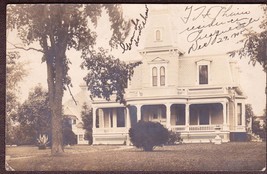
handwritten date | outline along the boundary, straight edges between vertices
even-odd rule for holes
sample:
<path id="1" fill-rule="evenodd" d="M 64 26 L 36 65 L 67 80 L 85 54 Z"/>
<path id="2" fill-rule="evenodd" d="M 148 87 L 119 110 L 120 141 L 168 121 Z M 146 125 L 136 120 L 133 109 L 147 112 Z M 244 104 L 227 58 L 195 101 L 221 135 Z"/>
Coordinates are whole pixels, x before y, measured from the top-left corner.
<path id="1" fill-rule="evenodd" d="M 196 8 L 193 6 L 188 6 L 185 8 L 186 16 L 181 18 L 184 24 L 189 25 L 190 22 L 197 23 L 205 21 L 204 24 L 193 25 L 189 26 L 180 33 L 187 34 L 187 42 L 192 43 L 188 50 L 188 55 L 193 51 L 199 50 L 209 46 L 233 39 L 242 34 L 246 29 L 248 27 L 259 20 L 259 18 L 255 19 L 251 17 L 251 12 L 247 10 L 240 10 L 237 8 L 234 12 L 233 5 L 227 6 L 221 6 L 215 5 L 210 7 L 205 6 L 201 6 Z"/>

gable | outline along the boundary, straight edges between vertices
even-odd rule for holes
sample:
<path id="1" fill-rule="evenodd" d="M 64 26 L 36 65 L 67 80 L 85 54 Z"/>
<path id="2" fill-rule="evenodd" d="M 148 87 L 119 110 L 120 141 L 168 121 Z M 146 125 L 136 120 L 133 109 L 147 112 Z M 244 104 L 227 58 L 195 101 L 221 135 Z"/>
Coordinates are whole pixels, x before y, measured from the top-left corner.
<path id="1" fill-rule="evenodd" d="M 147 63 L 149 64 L 155 64 L 164 63 L 168 63 L 169 61 L 159 57 L 157 57 L 152 60 Z"/>

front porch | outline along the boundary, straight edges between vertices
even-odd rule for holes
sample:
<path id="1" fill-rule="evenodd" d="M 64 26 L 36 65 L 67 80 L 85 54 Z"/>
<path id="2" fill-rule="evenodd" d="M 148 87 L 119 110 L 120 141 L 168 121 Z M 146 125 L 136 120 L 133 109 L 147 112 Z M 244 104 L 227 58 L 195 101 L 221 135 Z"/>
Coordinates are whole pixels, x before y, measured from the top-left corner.
<path id="1" fill-rule="evenodd" d="M 131 104 L 128 108 L 121 105 L 111 105 L 105 108 L 95 107 L 93 113 L 93 138 L 94 144 L 130 144 L 128 132 L 132 125 L 136 123 L 140 120 L 158 122 L 171 131 L 180 133 L 185 143 L 204 142 L 212 142 L 216 135 L 220 135 L 222 142 L 226 142 L 230 141 L 230 132 L 245 132 L 244 105 L 235 103 L 234 106 L 238 106 L 236 111 L 234 107 L 225 99 L 225 100 L 218 102 L 214 100 L 211 102 L 206 102 L 198 103 L 193 101 L 186 103 L 172 103 L 162 104 L 158 103 L 152 104 Z"/>

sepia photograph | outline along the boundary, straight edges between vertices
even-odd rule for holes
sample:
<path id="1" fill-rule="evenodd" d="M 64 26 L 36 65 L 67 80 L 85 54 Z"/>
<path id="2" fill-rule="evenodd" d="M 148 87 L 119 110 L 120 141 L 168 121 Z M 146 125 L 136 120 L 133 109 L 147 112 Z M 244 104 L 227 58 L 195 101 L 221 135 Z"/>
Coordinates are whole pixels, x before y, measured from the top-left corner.
<path id="1" fill-rule="evenodd" d="M 267 4 L 85 4 L 47 4 L 7 4 L 6 9 L 6 104 L 5 127 L 5 171 L 115 171 L 120 172 L 137 171 L 190 172 L 205 171 L 224 171 L 228 172 L 245 171 L 266 172 L 266 122 L 267 80 Z"/>

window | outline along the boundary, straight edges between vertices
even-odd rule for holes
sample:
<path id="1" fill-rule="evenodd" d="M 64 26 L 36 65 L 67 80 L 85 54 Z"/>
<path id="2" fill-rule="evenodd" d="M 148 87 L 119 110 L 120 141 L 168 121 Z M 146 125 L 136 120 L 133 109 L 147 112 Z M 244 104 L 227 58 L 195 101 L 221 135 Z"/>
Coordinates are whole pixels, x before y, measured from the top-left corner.
<path id="1" fill-rule="evenodd" d="M 156 41 L 160 41 L 161 39 L 161 35 L 160 30 L 156 30 Z"/>
<path id="2" fill-rule="evenodd" d="M 237 105 L 237 117 L 238 125 L 242 125 L 242 105 L 243 104 L 239 103 Z"/>
<path id="3" fill-rule="evenodd" d="M 83 134 L 79 134 L 79 141 L 83 141 L 84 139 L 84 135 Z"/>
<path id="4" fill-rule="evenodd" d="M 76 123 L 76 119 L 73 119 L 73 125 L 77 124 Z"/>
<path id="5" fill-rule="evenodd" d="M 165 86 L 165 69 L 166 68 L 162 67 L 160 69 L 160 86 Z"/>
<path id="6" fill-rule="evenodd" d="M 199 65 L 199 84 L 208 84 L 208 65 Z"/>
<path id="7" fill-rule="evenodd" d="M 155 67 L 153 67 L 152 72 L 152 84 L 153 86 L 157 86 L 157 68 Z"/>

